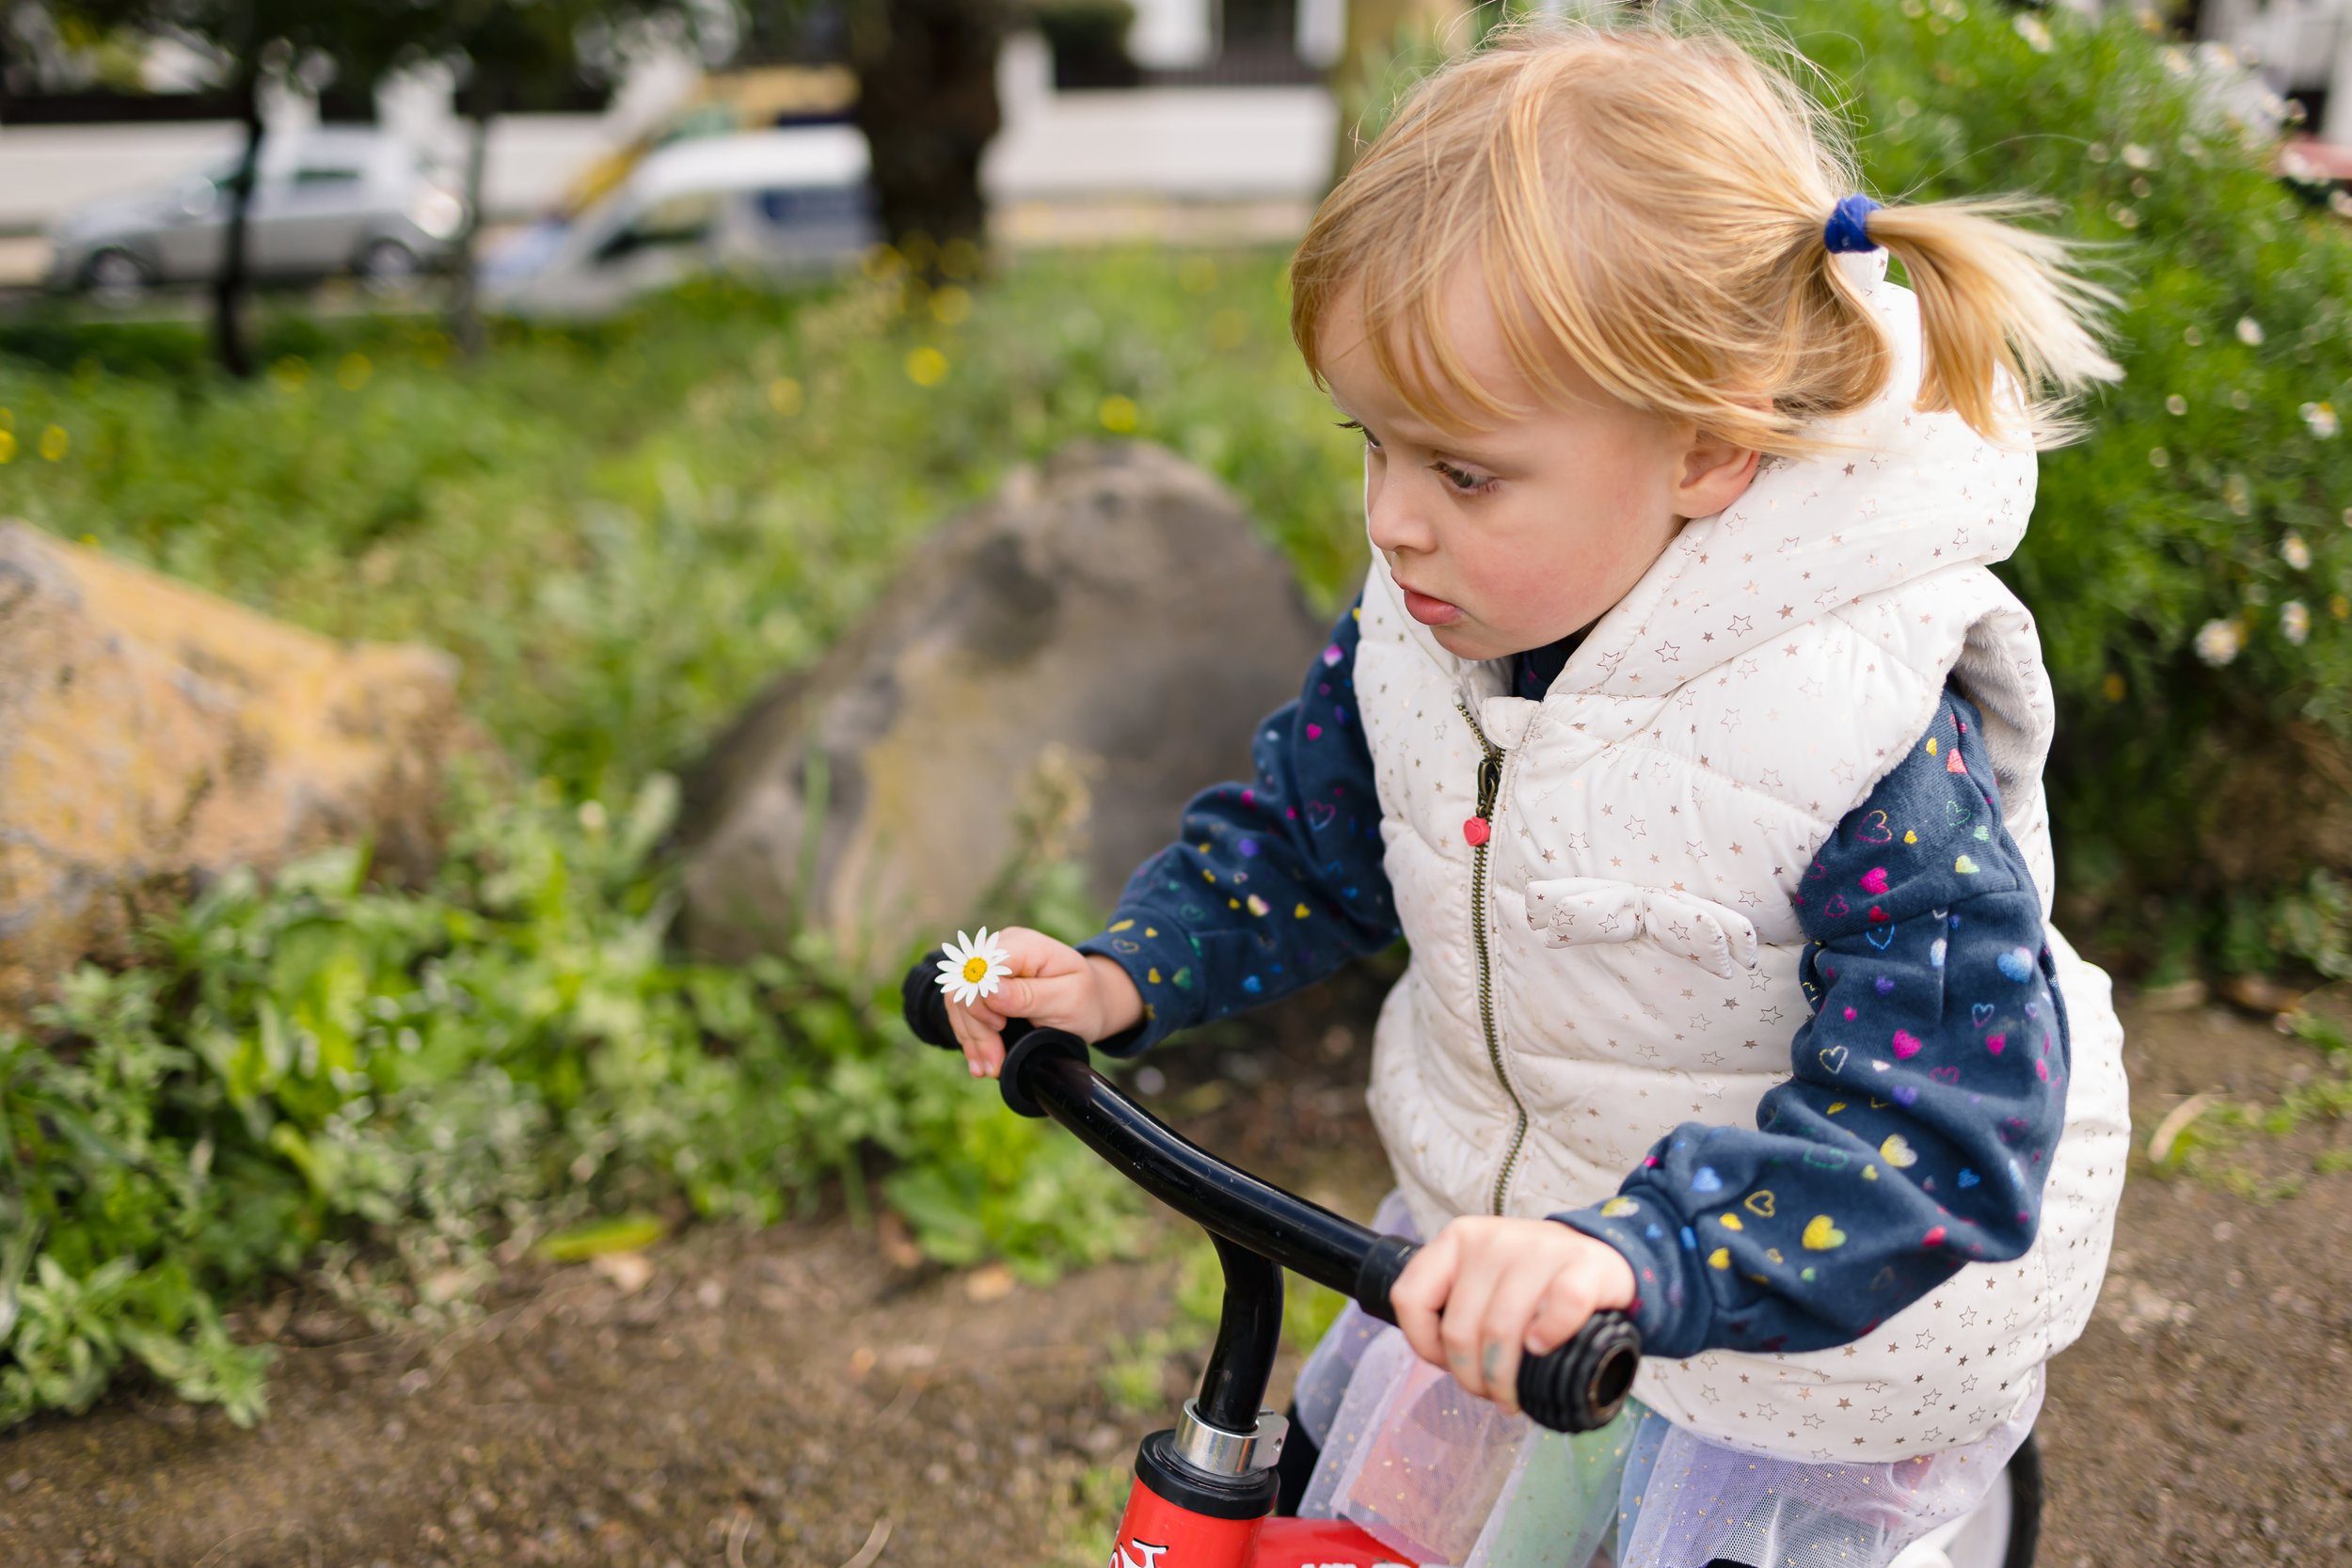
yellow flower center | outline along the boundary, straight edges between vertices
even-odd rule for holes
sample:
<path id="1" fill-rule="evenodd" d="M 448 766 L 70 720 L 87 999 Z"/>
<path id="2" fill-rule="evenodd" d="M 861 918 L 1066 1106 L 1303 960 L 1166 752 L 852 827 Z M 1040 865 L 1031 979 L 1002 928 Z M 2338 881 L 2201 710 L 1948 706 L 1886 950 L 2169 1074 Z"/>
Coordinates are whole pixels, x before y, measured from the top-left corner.
<path id="1" fill-rule="evenodd" d="M 984 958 L 976 956 L 967 959 L 961 969 L 961 976 L 966 983 L 977 984 L 982 981 L 987 975 L 989 967 L 988 960 Z"/>

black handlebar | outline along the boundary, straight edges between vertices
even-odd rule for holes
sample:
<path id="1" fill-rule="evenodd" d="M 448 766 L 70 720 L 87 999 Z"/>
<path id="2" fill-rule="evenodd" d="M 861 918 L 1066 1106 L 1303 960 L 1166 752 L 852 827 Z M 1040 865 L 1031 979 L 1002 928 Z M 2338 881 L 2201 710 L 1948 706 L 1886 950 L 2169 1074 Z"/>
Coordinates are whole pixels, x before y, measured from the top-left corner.
<path id="1" fill-rule="evenodd" d="M 1073 1035 L 1009 1020 L 1004 1032 L 1009 1049 L 998 1084 L 1007 1105 L 1021 1116 L 1052 1117 L 1143 1189 L 1212 1232 L 1232 1279 L 1235 1246 L 1350 1296 L 1370 1316 L 1394 1323 L 1389 1292 L 1418 1246 L 1405 1238 L 1379 1234 L 1232 1166 L 1189 1142 L 1138 1105 L 1091 1066 L 1086 1043 Z M 1621 1312 L 1597 1312 L 1571 1340 L 1543 1356 L 1522 1358 L 1517 1381 L 1520 1406 L 1536 1423 L 1565 1433 L 1595 1430 L 1615 1418 L 1629 1390 L 1642 1351 L 1639 1331 Z M 1261 1334 L 1220 1333 L 1204 1389 L 1202 1418 L 1228 1430 L 1250 1431 L 1271 1366 L 1272 1343 L 1257 1346 Z M 908 972 L 901 992 L 906 1022 L 920 1039 L 945 1049 L 957 1049 L 936 973 L 936 951 Z M 1230 1354 L 1250 1361 L 1254 1378 L 1227 1365 Z"/>

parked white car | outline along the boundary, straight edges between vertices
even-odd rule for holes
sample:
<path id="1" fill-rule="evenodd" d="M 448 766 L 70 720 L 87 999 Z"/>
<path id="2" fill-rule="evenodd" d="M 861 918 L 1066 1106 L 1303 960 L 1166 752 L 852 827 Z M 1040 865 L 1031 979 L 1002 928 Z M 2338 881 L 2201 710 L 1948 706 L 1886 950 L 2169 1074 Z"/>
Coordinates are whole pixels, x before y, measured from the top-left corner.
<path id="1" fill-rule="evenodd" d="M 402 285 L 442 261 L 463 226 L 465 207 L 453 177 L 433 167 L 418 149 L 371 127 L 324 127 L 262 141 L 248 214 L 247 256 L 252 277 L 297 281 L 350 272 L 378 289 Z M 235 159 L 215 161 L 165 186 L 90 203 L 52 225 L 49 286 L 59 291 L 87 290 L 107 296 L 127 296 L 151 284 L 209 281 L 216 276 L 225 253 Z"/>
<path id="2" fill-rule="evenodd" d="M 823 124 L 692 139 L 660 149 L 644 159 L 615 191 L 570 222 L 548 220 L 516 236 L 485 260 L 478 283 L 485 308 L 519 316 L 584 318 L 611 313 L 637 297 L 705 272 L 723 269 L 770 280 L 823 273 L 873 245 L 879 233 L 869 189 L 869 159 L 865 138 L 853 126 Z"/>

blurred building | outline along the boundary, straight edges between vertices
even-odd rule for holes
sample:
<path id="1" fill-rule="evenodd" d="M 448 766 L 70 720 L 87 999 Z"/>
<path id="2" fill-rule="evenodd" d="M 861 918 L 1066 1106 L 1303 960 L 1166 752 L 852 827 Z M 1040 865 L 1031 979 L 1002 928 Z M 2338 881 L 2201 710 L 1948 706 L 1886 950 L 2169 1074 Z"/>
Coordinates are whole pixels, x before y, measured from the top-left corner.
<path id="1" fill-rule="evenodd" d="M 2306 129 L 2325 144 L 2352 148 L 2352 0 L 2192 0 L 2185 12 L 2185 25 L 2199 40 L 2226 46 L 2273 91 L 2303 107 Z M 2079 8 L 2097 10 L 2094 0 Z"/>
<path id="2" fill-rule="evenodd" d="M 1116 69 L 1104 74 L 1049 36 L 1051 17 L 1007 39 L 997 69 L 1003 124 L 983 166 L 983 181 L 1004 236 L 1020 244 L 1133 236 L 1186 240 L 1275 239 L 1298 232 L 1328 181 L 1339 126 L 1322 73 L 1341 51 L 1348 0 L 1070 0 L 1072 9 L 1111 13 Z M 25 284 L 44 275 L 50 248 L 41 234 L 68 213 L 167 184 L 234 153 L 242 138 L 230 106 L 204 58 L 170 43 L 110 62 L 103 76 L 61 48 L 44 55 L 14 40 L 0 55 L 0 285 Z M 821 76 L 842 40 L 823 9 L 797 13 L 788 37 L 748 28 L 713 75 L 707 61 L 675 45 L 640 48 L 605 83 L 545 91 L 492 122 L 482 196 L 485 220 L 495 228 L 576 211 L 652 148 L 683 137 L 827 117 L 818 104 L 769 115 L 768 78 Z M 264 90 L 264 120 L 273 142 L 324 124 L 368 122 L 453 166 L 462 162 L 467 128 L 456 116 L 453 72 L 434 67 L 353 90 L 327 80 L 274 81 Z"/>
<path id="3" fill-rule="evenodd" d="M 1136 17 L 1127 48 L 1139 67 L 1152 73 L 1195 73 L 1237 84 L 1299 73 L 1318 73 L 1338 58 L 1343 42 L 1346 0 L 1135 0 Z"/>

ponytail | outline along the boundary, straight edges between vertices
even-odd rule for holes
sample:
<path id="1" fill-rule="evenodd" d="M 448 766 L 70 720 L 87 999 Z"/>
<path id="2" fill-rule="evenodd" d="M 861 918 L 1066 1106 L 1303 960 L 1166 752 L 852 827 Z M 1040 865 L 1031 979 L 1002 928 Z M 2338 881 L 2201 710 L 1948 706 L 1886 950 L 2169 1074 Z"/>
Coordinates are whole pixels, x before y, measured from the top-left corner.
<path id="1" fill-rule="evenodd" d="M 1990 198 L 1881 208 L 1867 215 L 1867 236 L 1901 261 L 1919 308 L 1923 354 L 1918 409 L 1930 412 L 1950 410 L 1991 440 L 2029 435 L 2037 446 L 2061 445 L 2083 432 L 2065 405 L 2094 384 L 2120 380 L 2122 373 L 2098 341 L 2106 312 L 2118 304 L 2113 292 L 2081 276 L 2076 267 L 2077 245 L 2017 226 L 2011 219 L 2043 210 L 2043 205 L 2018 198 Z M 2011 406 L 2004 408 L 2003 372 Z"/>

